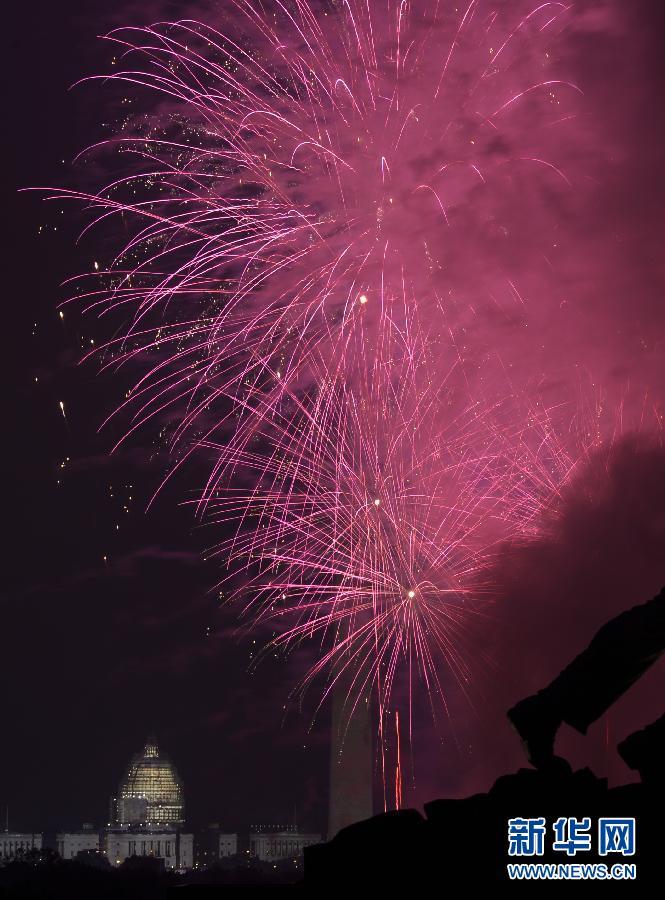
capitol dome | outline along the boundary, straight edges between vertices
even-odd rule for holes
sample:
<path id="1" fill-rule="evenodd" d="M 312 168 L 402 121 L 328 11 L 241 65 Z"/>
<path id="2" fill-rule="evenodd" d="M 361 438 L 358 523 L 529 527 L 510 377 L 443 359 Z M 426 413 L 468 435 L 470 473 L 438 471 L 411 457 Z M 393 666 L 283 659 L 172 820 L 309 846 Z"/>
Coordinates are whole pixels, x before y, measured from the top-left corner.
<path id="1" fill-rule="evenodd" d="M 119 825 L 165 825 L 178 826 L 184 823 L 184 800 L 182 783 L 173 764 L 165 755 L 161 754 L 155 740 L 149 739 L 142 753 L 135 754 L 119 786 L 117 805 L 117 820 Z"/>

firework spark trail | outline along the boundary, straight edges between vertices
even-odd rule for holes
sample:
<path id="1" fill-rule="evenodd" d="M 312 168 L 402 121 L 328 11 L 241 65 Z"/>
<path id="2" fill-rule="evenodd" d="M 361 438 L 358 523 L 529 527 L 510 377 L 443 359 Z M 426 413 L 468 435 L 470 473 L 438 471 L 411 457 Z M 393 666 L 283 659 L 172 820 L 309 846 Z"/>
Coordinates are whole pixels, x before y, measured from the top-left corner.
<path id="1" fill-rule="evenodd" d="M 328 688 L 350 667 L 356 700 L 371 685 L 386 710 L 399 667 L 418 672 L 428 691 L 445 696 L 440 659 L 465 690 L 474 668 L 464 632 L 487 588 L 488 567 L 501 542 L 534 534 L 585 447 L 565 435 L 565 395 L 547 403 L 524 372 L 545 374 L 533 340 L 513 338 L 528 325 L 537 336 L 548 326 L 548 305 L 527 298 L 544 285 L 552 266 L 537 242 L 551 231 L 554 213 L 542 214 L 542 194 L 556 210 L 575 187 L 576 174 L 564 170 L 557 157 L 575 121 L 579 87 L 553 70 L 548 47 L 565 28 L 570 12 L 564 3 L 494 5 L 474 0 L 456 10 L 435 2 L 253 3 L 237 0 L 223 30 L 191 20 L 111 32 L 123 67 L 110 77 L 136 90 L 151 89 L 161 98 L 155 117 L 127 121 L 123 134 L 93 149 L 119 151 L 125 173 L 97 193 L 58 191 L 51 196 L 88 202 L 95 228 L 121 218 L 131 230 L 128 241 L 92 284 L 75 279 L 76 301 L 120 332 L 95 352 L 110 370 L 137 362 L 143 373 L 115 414 L 128 421 L 125 438 L 152 422 L 169 422 L 169 446 L 175 468 L 203 448 L 216 458 L 196 506 L 199 515 L 237 531 L 217 548 L 248 617 L 274 627 L 273 647 L 289 648 L 316 637 L 322 652 L 305 683 L 328 671 Z M 543 275 L 522 279 L 505 209 L 514 202 L 531 214 L 530 254 L 544 256 Z"/>
<path id="2" fill-rule="evenodd" d="M 404 115 L 395 110 L 413 93 L 420 97 L 434 64 L 422 62 L 437 27 L 417 28 L 409 48 L 414 59 L 408 82 L 405 61 L 370 72 L 364 55 L 376 60 L 380 42 L 362 33 L 377 34 L 369 15 L 345 6 L 361 55 L 350 54 L 345 17 L 324 36 L 308 6 L 296 4 L 303 21 L 296 25 L 285 10 L 286 23 L 304 42 L 304 49 L 291 47 L 244 3 L 239 4 L 267 40 L 272 72 L 214 30 L 192 22 L 139 31 L 141 52 L 153 65 L 114 77 L 151 86 L 184 102 L 192 131 L 185 141 L 121 138 L 121 148 L 158 165 L 117 181 L 90 202 L 103 208 L 102 218 L 119 212 L 146 220 L 111 267 L 116 282 L 91 299 L 91 308 L 103 313 L 135 307 L 134 319 L 126 335 L 108 349 L 123 359 L 158 347 L 178 347 L 144 376 L 131 400 L 136 427 L 186 398 L 192 410 L 173 440 L 185 440 L 202 406 L 278 368 L 282 382 L 274 393 L 307 377 L 307 359 L 320 342 L 328 345 L 353 329 L 361 296 L 365 298 L 364 318 L 380 332 L 384 297 L 406 277 L 422 310 L 434 305 L 440 329 L 455 303 L 441 297 L 433 276 L 456 251 L 441 193 L 449 196 L 448 207 L 458 207 L 470 189 L 460 171 L 484 185 L 507 165 L 527 160 L 480 148 L 468 136 L 469 110 L 453 119 L 431 112 L 413 138 L 421 102 L 412 104 Z M 548 78 L 513 94 L 511 84 L 481 90 L 490 70 L 487 66 L 462 99 L 485 108 L 477 115 L 496 132 L 496 119 L 536 90 L 546 92 L 548 106 L 555 81 Z M 428 182 L 419 177 L 410 188 L 411 168 L 424 141 L 437 154 Z M 122 188 L 151 180 L 164 198 L 147 189 L 145 200 L 128 202 L 113 198 Z M 389 22 L 381 49 L 388 60 L 406 27 L 404 3 L 395 7 L 400 29 L 395 38 Z M 534 10 L 500 43 L 495 55 L 505 59 L 509 45 L 535 14 Z M 181 321 L 185 300 L 189 309 L 204 300 L 211 314 Z M 211 61 L 184 42 L 199 38 L 210 56 L 217 53 L 226 65 Z M 111 38 L 131 48 L 132 30 L 113 34 Z M 382 83 L 402 75 L 384 104 Z M 344 45 L 345 66 L 329 43 L 334 36 Z M 307 149 L 308 161 L 297 167 L 284 162 Z M 548 24 L 560 4 L 545 4 L 540 9 Z M 505 302 L 513 303 L 514 283 L 503 278 Z M 433 125 L 442 128 L 446 140 L 444 164 L 440 135 L 432 136 Z M 401 174 L 407 190 L 389 173 L 387 188 L 384 171 Z M 432 257 L 434 242 L 445 247 L 440 259 Z M 122 261 L 142 257 L 132 268 L 122 269 Z M 487 214 L 486 201 L 473 197 L 478 209 Z M 462 32 L 457 29 L 444 69 Z M 448 21 L 440 36 L 442 45 L 452 25 Z M 183 301 L 173 313 L 163 314 L 176 300 Z M 412 229 L 413 217 L 424 218 L 424 225 Z M 227 363 L 234 355 L 241 358 L 235 370 Z M 462 324 L 450 338 L 459 345 Z M 335 93 L 343 83 L 345 102 Z M 478 9 L 471 3 L 464 21 Z M 450 137 L 455 125 L 464 137 Z"/>
<path id="3" fill-rule="evenodd" d="M 236 517 L 242 523 L 238 533 L 215 550 L 227 564 L 231 584 L 244 572 L 234 596 L 243 601 L 253 627 L 261 623 L 272 626 L 275 636 L 266 648 L 289 651 L 303 640 L 319 639 L 322 655 L 302 685 L 327 672 L 329 677 L 323 700 L 340 680 L 349 685 L 351 709 L 371 690 L 378 694 L 380 711 L 389 708 L 397 669 L 409 669 L 409 681 L 418 675 L 430 693 L 446 698 L 440 676 L 442 659 L 464 692 L 474 670 L 468 631 L 474 617 L 483 615 L 480 602 L 488 592 L 487 569 L 504 541 L 511 537 L 524 537 L 540 526 L 538 515 L 575 467 L 546 421 L 539 422 L 534 410 L 516 426 L 514 405 L 476 402 L 457 411 L 454 387 L 418 381 L 424 371 L 407 357 L 396 363 L 395 345 L 402 343 L 400 330 L 384 327 L 382 351 L 350 385 L 340 371 L 334 386 L 326 358 L 320 379 L 329 381 L 318 397 L 285 410 L 271 408 L 264 430 L 253 431 L 251 448 L 235 439 L 214 448 L 227 471 L 217 472 L 204 499 L 212 522 L 224 523 Z M 419 359 L 425 356 L 420 329 L 410 320 L 411 348 Z M 247 491 L 237 485 L 244 479 L 251 485 Z"/>

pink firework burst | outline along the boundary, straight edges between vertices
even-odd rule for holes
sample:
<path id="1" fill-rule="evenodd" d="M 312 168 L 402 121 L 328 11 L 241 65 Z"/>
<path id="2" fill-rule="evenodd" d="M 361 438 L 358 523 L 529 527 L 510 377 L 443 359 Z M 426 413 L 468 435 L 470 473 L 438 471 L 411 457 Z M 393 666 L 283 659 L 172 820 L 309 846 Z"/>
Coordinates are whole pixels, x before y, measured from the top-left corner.
<path id="1" fill-rule="evenodd" d="M 552 397 L 539 341 L 549 322 L 553 265 L 546 252 L 576 183 L 558 160 L 574 126 L 581 90 L 558 71 L 556 47 L 570 14 L 565 3 L 464 3 L 459 9 L 431 0 L 258 3 L 236 0 L 221 27 L 188 20 L 110 33 L 121 52 L 112 79 L 159 96 L 154 115 L 127 120 L 123 132 L 96 150 L 118 150 L 125 172 L 97 193 L 58 191 L 55 196 L 86 200 L 95 212 L 91 226 L 121 218 L 130 236 L 90 287 L 80 287 L 76 301 L 120 330 L 96 352 L 110 369 L 136 362 L 142 373 L 115 415 L 126 416 L 128 436 L 152 420 L 167 425 L 174 467 L 203 447 L 215 460 L 196 507 L 212 523 L 235 523 L 236 532 L 216 548 L 249 620 L 270 623 L 273 647 L 288 649 L 308 638 L 318 641 L 320 656 L 305 683 L 326 670 L 330 684 L 349 669 L 356 696 L 375 688 L 386 709 L 399 669 L 445 697 L 442 660 L 465 690 L 474 670 L 465 630 L 490 592 L 490 565 L 501 543 L 534 534 L 574 466 L 582 445 L 568 438 L 565 388 Z"/>
<path id="2" fill-rule="evenodd" d="M 238 522 L 237 532 L 213 550 L 229 573 L 224 580 L 254 628 L 263 623 L 274 633 L 266 649 L 289 651 L 303 641 L 317 640 L 323 651 L 301 686 L 326 673 L 329 679 L 324 698 L 341 678 L 348 687 L 352 707 L 371 691 L 376 691 L 383 711 L 391 701 L 396 672 L 407 671 L 409 683 L 421 682 L 428 692 L 445 698 L 442 662 L 464 691 L 474 670 L 470 628 L 491 595 L 490 567 L 505 541 L 524 538 L 542 529 L 542 509 L 551 506 L 576 464 L 562 445 L 545 414 L 518 408 L 515 401 L 468 400 L 456 384 L 456 364 L 443 383 L 428 376 L 426 342 L 411 308 L 403 312 L 410 337 L 408 354 L 400 353 L 405 336 L 388 315 L 370 362 L 349 381 L 345 373 L 322 368 L 314 380 L 322 388 L 302 398 L 287 394 L 261 418 L 252 413 L 253 429 L 241 429 L 222 445 L 212 444 L 218 463 L 200 502 L 212 523 Z M 368 339 L 361 327 L 353 333 L 354 354 L 360 354 Z M 258 387 L 244 398 L 255 411 L 265 397 Z"/>

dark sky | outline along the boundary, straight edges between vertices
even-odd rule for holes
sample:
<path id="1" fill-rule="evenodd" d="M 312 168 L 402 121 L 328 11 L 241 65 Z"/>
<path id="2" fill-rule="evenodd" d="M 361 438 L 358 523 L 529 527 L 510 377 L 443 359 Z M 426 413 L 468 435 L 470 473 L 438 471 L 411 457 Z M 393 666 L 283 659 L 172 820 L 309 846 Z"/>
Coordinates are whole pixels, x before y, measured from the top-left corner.
<path id="1" fill-rule="evenodd" d="M 106 96 L 90 85 L 67 91 L 80 76 L 106 69 L 110 51 L 96 39 L 125 5 L 124 21 L 146 18 L 130 5 L 104 0 L 12 3 L 5 14 L 9 67 L 5 143 L 10 154 L 10 183 L 5 205 L 8 258 L 4 273 L 4 354 L 9 360 L 3 419 L 8 460 L 5 466 L 5 581 L 0 618 L 0 657 L 3 679 L 3 738 L 0 742 L 0 807 L 9 804 L 12 826 L 38 828 L 105 820 L 108 800 L 129 758 L 152 732 L 176 762 L 185 783 L 191 818 L 196 822 L 292 821 L 295 807 L 303 825 L 325 827 L 325 719 L 308 735 L 309 716 L 290 715 L 283 726 L 283 709 L 294 674 L 272 660 L 248 675 L 250 643 L 233 638 L 230 614 L 219 612 L 212 593 L 216 572 L 199 561 L 209 538 L 193 529 L 189 511 L 178 504 L 185 488 L 174 484 L 146 516 L 144 509 L 162 469 L 154 447 L 136 444 L 109 459 L 114 430 L 95 432 L 120 392 L 118 384 L 77 363 L 93 332 L 73 314 L 58 318 L 59 283 L 94 262 L 94 244 L 75 242 L 82 223 L 74 207 L 48 206 L 35 194 L 16 193 L 20 187 L 82 184 L 70 163 L 76 152 L 102 135 Z M 475 712 L 460 712 L 460 731 L 474 747 L 472 756 L 453 756 L 423 728 L 425 770 L 415 799 L 476 790 L 501 771 L 519 764 L 519 751 L 501 717 L 507 704 L 553 675 L 609 615 L 648 597 L 665 582 L 665 475 L 663 450 L 642 439 L 620 446 L 610 461 L 592 465 L 571 490 L 561 519 L 538 545 L 507 556 L 501 571 L 505 611 L 486 644 L 493 670 L 480 682 Z M 641 0 L 616 17 L 612 3 L 578 3 L 589 28 L 578 33 L 573 64 L 597 108 L 607 145 L 618 160 L 604 203 L 593 212 L 600 234 L 610 221 L 624 227 L 620 287 L 609 301 L 627 305 L 632 290 L 641 297 L 644 320 L 634 325 L 648 336 L 664 333 L 662 252 L 664 191 L 662 96 L 665 83 L 663 4 Z M 656 714 L 663 666 L 620 706 L 612 721 L 599 723 L 586 749 L 568 735 L 571 754 L 622 781 L 629 776 L 608 750 L 608 730 L 619 737 Z M 661 364 L 650 387 L 657 400 L 665 396 Z M 616 272 L 608 265 L 597 284 L 617 284 Z"/>
<path id="2" fill-rule="evenodd" d="M 13 3 L 8 42 L 12 60 L 9 101 L 11 172 L 6 223 L 11 222 L 6 307 L 10 387 L 6 393 L 7 477 L 5 583 L 0 632 L 0 658 L 6 683 L 0 761 L 0 806 L 10 805 L 10 822 L 17 827 L 42 827 L 105 820 L 109 799 L 130 757 L 153 731 L 176 762 L 185 783 L 189 813 L 195 822 L 220 821 L 229 827 L 248 821 L 293 822 L 294 807 L 302 824 L 321 827 L 322 756 L 314 738 L 302 734 L 309 722 L 296 717 L 286 730 L 281 726 L 289 685 L 267 662 L 253 677 L 246 673 L 251 645 L 234 640 L 231 619 L 216 615 L 215 597 L 209 593 L 217 574 L 199 561 L 207 537 L 193 533 L 190 513 L 178 506 L 180 494 L 165 496 L 148 516 L 143 512 L 162 471 L 147 449 L 136 446 L 110 460 L 113 430 L 97 435 L 96 428 L 111 407 L 118 386 L 96 377 L 96 368 L 76 366 L 90 333 L 73 315 L 58 319 L 59 283 L 92 262 L 93 246 L 74 246 L 81 221 L 75 209 L 44 204 L 39 196 L 15 193 L 19 187 L 78 183 L 69 163 L 77 151 L 100 136 L 103 117 L 94 87 L 67 90 L 80 76 L 106 69 L 110 53 L 96 36 L 108 28 L 118 10 L 117 2 Z M 133 22 L 146 17 L 129 8 Z M 65 402 L 66 422 L 58 405 Z"/>

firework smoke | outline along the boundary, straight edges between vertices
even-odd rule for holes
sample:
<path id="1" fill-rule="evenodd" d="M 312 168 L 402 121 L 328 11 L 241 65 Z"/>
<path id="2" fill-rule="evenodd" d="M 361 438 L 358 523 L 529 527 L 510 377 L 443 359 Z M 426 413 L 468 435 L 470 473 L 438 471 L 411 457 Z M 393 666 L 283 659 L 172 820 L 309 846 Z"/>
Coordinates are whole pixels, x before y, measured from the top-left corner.
<path id="1" fill-rule="evenodd" d="M 568 145 L 585 141 L 583 92 L 562 70 L 560 48 L 573 13 L 565 3 L 466 2 L 458 8 L 431 0 L 259 3 L 237 0 L 219 27 L 190 20 L 111 32 L 119 53 L 112 79 L 158 96 L 153 115 L 126 120 L 122 133 L 93 150 L 118 152 L 124 172 L 98 193 L 57 192 L 90 203 L 96 227 L 120 219 L 130 235 L 111 262 L 77 285 L 76 301 L 111 326 L 97 355 L 110 370 L 136 362 L 142 374 L 115 414 L 128 423 L 124 439 L 153 421 L 165 430 L 174 470 L 201 450 L 214 461 L 196 505 L 198 515 L 234 534 L 216 547 L 231 594 L 251 623 L 268 625 L 271 650 L 315 639 L 321 654 L 304 683 L 323 676 L 326 694 L 342 672 L 353 686 L 349 708 L 372 688 L 384 718 L 399 674 L 444 699 L 452 680 L 466 692 L 476 664 L 467 631 L 491 597 L 491 565 L 502 545 L 538 534 L 577 464 L 602 438 L 597 390 L 582 398 L 584 375 L 564 373 L 557 351 L 566 269 L 558 248 L 565 224 L 582 200 L 586 173 L 563 165 Z"/>

